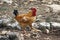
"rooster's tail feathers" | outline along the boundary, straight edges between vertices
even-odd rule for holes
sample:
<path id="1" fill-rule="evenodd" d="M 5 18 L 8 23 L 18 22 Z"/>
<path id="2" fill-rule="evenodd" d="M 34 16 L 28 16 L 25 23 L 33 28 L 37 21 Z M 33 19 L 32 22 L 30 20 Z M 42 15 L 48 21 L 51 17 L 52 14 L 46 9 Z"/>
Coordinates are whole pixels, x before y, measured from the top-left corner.
<path id="1" fill-rule="evenodd" d="M 18 10 L 14 10 L 13 13 L 16 17 L 18 13 Z"/>

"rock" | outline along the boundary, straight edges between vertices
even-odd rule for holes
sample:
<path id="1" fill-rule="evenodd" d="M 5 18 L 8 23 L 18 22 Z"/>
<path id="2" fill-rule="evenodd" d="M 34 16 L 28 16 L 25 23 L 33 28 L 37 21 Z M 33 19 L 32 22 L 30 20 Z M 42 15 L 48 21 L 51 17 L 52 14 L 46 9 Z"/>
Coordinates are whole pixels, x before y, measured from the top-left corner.
<path id="1" fill-rule="evenodd" d="M 18 40 L 17 36 L 13 34 L 11 34 L 10 36 L 9 34 L 9 39 L 12 40 Z"/>
<path id="2" fill-rule="evenodd" d="M 5 34 L 8 35 L 10 40 L 19 40 L 17 36 L 17 34 L 18 33 L 9 31 Z"/>
<path id="3" fill-rule="evenodd" d="M 28 0 L 31 1 L 38 1 L 36 0 Z"/>
<path id="4" fill-rule="evenodd" d="M 47 35 L 49 32 L 49 30 L 47 28 L 46 31 Z"/>
<path id="5" fill-rule="evenodd" d="M 10 40 L 8 37 L 4 36 L 3 35 L 0 39 L 1 40 Z"/>
<path id="6" fill-rule="evenodd" d="M 39 38 L 40 37 L 39 33 L 34 33 L 34 31 L 31 35 L 31 38 Z"/>
<path id="7" fill-rule="evenodd" d="M 32 23 L 32 26 L 35 28 L 39 28 L 38 24 L 36 23 Z"/>
<path id="8" fill-rule="evenodd" d="M 13 1 L 11 0 L 2 0 L 2 2 L 5 2 L 9 4 L 9 5 L 12 4 Z"/>
<path id="9" fill-rule="evenodd" d="M 2 22 L 2 20 L 0 20 L 0 25 Z"/>
<path id="10" fill-rule="evenodd" d="M 6 34 L 8 32 L 6 31 L 2 31 L 2 34 Z"/>
<path id="11" fill-rule="evenodd" d="M 49 37 L 47 38 L 43 38 L 46 40 L 51 40 Z"/>
<path id="12" fill-rule="evenodd" d="M 24 35 L 22 34 L 20 34 L 20 40 L 24 40 Z"/>

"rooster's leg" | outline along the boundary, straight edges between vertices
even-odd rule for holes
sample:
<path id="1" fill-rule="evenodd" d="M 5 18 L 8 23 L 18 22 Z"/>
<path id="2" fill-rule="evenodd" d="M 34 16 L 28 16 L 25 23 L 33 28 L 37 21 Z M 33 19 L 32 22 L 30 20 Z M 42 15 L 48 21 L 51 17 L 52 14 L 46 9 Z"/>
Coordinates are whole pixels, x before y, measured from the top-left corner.
<path id="1" fill-rule="evenodd" d="M 22 33 L 25 34 L 26 34 L 26 31 L 24 25 L 22 28 Z"/>
<path id="2" fill-rule="evenodd" d="M 33 25 L 29 25 L 32 31 L 34 28 L 31 26 Z"/>

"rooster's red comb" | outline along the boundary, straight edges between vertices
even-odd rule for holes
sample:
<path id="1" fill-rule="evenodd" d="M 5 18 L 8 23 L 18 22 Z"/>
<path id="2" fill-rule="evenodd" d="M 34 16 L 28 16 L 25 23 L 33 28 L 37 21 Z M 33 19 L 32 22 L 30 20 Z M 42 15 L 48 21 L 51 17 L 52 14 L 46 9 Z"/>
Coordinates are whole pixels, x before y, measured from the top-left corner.
<path id="1" fill-rule="evenodd" d="M 32 16 L 36 16 L 36 10 L 37 12 L 36 8 L 30 8 L 30 9 L 32 12 Z"/>
<path id="2" fill-rule="evenodd" d="M 30 10 L 36 10 L 36 8 L 30 8 Z"/>

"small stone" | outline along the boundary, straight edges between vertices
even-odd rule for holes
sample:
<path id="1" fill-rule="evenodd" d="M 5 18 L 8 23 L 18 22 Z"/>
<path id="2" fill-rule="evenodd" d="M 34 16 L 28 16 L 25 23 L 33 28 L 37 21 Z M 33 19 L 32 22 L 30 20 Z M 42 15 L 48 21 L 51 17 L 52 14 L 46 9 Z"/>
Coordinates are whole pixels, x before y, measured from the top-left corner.
<path id="1" fill-rule="evenodd" d="M 6 31 L 2 31 L 2 34 L 6 34 L 8 32 Z"/>
<path id="2" fill-rule="evenodd" d="M 49 32 L 49 30 L 47 28 L 46 31 L 47 35 Z"/>
<path id="3" fill-rule="evenodd" d="M 22 33 L 20 36 L 20 40 L 24 40 L 24 35 Z"/>
<path id="4" fill-rule="evenodd" d="M 29 33 L 25 35 L 28 37 L 30 37 L 32 35 Z"/>
<path id="5" fill-rule="evenodd" d="M 50 38 L 43 38 L 46 40 L 50 40 Z"/>

